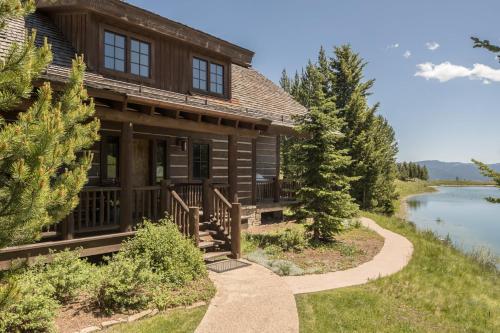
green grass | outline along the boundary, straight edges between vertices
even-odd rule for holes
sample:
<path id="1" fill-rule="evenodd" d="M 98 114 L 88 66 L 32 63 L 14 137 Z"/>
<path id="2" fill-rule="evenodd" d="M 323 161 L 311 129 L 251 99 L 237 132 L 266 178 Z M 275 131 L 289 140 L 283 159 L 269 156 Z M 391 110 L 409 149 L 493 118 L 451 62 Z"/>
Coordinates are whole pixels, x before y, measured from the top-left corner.
<path id="1" fill-rule="evenodd" d="M 415 250 L 410 264 L 400 272 L 393 275 L 362 286 L 297 296 L 301 332 L 500 332 L 500 274 L 497 270 L 481 265 L 469 256 L 465 255 L 451 246 L 439 240 L 431 233 L 416 230 L 414 225 L 398 218 L 366 213 L 362 214 L 373 219 L 381 226 L 405 236 L 413 243 Z M 424 184 L 410 184 L 403 187 L 407 195 L 411 194 L 409 187 L 422 191 Z"/>
<path id="2" fill-rule="evenodd" d="M 158 333 L 162 332 L 175 333 L 193 333 L 202 319 L 208 307 L 206 306 L 190 309 L 179 309 L 170 311 L 153 317 L 128 324 L 124 324 L 116 326 L 104 331 L 104 333 L 135 333 L 139 332 L 144 333 Z"/>
<path id="3" fill-rule="evenodd" d="M 432 192 L 436 191 L 434 188 L 430 187 L 431 183 L 424 181 L 413 181 L 405 182 L 397 180 L 396 183 L 396 188 L 399 195 L 402 199 L 410 195 Z"/>

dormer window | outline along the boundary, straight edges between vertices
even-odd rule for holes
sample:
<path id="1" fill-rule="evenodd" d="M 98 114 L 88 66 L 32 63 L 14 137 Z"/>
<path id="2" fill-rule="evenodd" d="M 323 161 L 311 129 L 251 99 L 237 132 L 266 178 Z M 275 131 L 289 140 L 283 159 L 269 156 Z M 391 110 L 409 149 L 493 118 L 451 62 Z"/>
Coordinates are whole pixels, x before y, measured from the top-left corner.
<path id="1" fill-rule="evenodd" d="M 149 43 L 143 42 L 135 39 L 131 39 L 130 58 L 130 70 L 132 74 L 137 75 L 144 77 L 150 77 L 150 47 Z"/>
<path id="2" fill-rule="evenodd" d="M 201 92 L 210 94 L 219 95 L 225 95 L 224 79 L 225 80 L 224 66 L 220 64 L 196 57 L 192 57 L 192 72 L 193 78 L 192 85 L 193 89 Z"/>
<path id="3" fill-rule="evenodd" d="M 126 39 L 124 36 L 107 31 L 105 31 L 104 36 L 104 65 L 106 69 L 114 70 L 121 72 L 125 72 L 125 45 Z"/>

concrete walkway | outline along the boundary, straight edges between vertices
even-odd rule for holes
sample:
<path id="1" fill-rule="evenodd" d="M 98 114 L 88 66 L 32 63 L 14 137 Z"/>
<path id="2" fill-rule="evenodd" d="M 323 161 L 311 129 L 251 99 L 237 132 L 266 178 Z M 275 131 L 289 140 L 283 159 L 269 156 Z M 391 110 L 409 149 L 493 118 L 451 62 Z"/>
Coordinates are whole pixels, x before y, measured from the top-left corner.
<path id="1" fill-rule="evenodd" d="M 411 258 L 413 251 L 413 244 L 403 236 L 382 228 L 372 220 L 364 217 L 360 219 L 363 225 L 373 230 L 384 237 L 385 241 L 382 249 L 372 260 L 352 269 L 322 274 L 283 277 L 284 280 L 291 289 L 294 294 L 308 293 L 363 284 L 371 280 L 396 273 L 406 266 Z"/>
<path id="2" fill-rule="evenodd" d="M 286 283 L 277 275 L 262 266 L 255 264 L 223 273 L 216 273 L 210 272 L 210 277 L 214 282 L 217 288 L 217 294 L 211 302 L 205 315 L 195 333 L 256 333 L 276 333 L 280 332 L 299 333 L 299 322 L 294 295 Z"/>
<path id="3" fill-rule="evenodd" d="M 214 282 L 217 288 L 217 292 L 195 333 L 252 333 L 256 332 L 261 333 L 295 333 L 299 331 L 299 323 L 294 294 L 307 293 L 363 284 L 373 279 L 392 274 L 402 269 L 410 260 L 413 250 L 413 245 L 404 237 L 382 228 L 369 218 L 361 218 L 362 224 L 380 234 L 385 240 L 382 250 L 370 261 L 352 269 L 324 274 L 298 276 L 280 277 L 269 270 L 257 264 L 251 264 L 250 266 L 219 274 L 210 272 L 210 277 Z"/>

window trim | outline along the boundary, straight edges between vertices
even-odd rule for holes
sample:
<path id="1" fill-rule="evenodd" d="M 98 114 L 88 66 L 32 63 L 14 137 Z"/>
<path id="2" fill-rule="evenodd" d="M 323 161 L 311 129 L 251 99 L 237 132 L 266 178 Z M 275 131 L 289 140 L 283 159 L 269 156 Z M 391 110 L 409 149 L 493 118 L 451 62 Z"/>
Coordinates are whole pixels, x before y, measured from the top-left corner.
<path id="1" fill-rule="evenodd" d="M 204 144 L 208 145 L 208 179 L 212 179 L 213 174 L 212 165 L 213 149 L 213 145 L 211 140 L 199 139 L 194 139 L 190 138 L 188 143 L 189 155 L 188 160 L 189 166 L 189 182 L 202 182 L 204 178 L 194 177 L 194 144 Z"/>
<path id="2" fill-rule="evenodd" d="M 229 70 L 230 68 L 229 64 L 223 61 L 216 59 L 203 55 L 196 53 L 192 53 L 190 57 L 190 68 L 189 72 L 190 76 L 190 88 L 192 92 L 203 95 L 207 95 L 219 98 L 230 99 L 230 74 Z M 193 82 L 193 60 L 196 58 L 207 62 L 207 75 L 206 79 L 207 85 L 207 90 L 198 89 L 194 87 Z M 211 64 L 222 66 L 223 72 L 223 92 L 222 94 L 210 91 L 211 78 L 210 71 Z"/>
<path id="3" fill-rule="evenodd" d="M 137 83 L 143 83 L 154 84 L 156 80 L 155 74 L 155 49 L 154 40 L 145 36 L 104 24 L 100 24 L 99 29 L 99 45 L 98 49 L 99 55 L 99 72 L 107 76 L 118 78 Z M 125 37 L 125 72 L 116 71 L 105 67 L 104 42 L 104 32 L 108 32 L 117 34 Z M 132 39 L 149 44 L 149 78 L 131 73 L 131 41 Z"/>

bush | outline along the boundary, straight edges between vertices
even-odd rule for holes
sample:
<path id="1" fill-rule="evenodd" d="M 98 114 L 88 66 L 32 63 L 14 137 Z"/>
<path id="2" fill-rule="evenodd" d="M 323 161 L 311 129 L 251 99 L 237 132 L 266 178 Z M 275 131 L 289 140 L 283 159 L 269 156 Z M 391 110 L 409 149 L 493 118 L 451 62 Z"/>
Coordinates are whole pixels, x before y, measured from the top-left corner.
<path id="1" fill-rule="evenodd" d="M 201 251 L 196 247 L 192 241 L 184 237 L 178 230 L 177 226 L 168 219 L 163 220 L 154 224 L 146 220 L 143 225 L 137 232 L 135 237 L 129 240 L 124 243 L 121 251 L 125 257 L 135 260 L 145 260 L 153 270 L 160 278 L 160 282 L 174 285 L 181 286 L 191 281 L 207 276 L 207 272 Z"/>
<path id="2" fill-rule="evenodd" d="M 90 289 L 92 299 L 99 309 L 108 314 L 113 312 L 120 311 L 144 308 L 149 304 L 153 296 L 153 290 L 159 283 L 159 279 L 157 275 L 153 273 L 147 261 L 140 258 L 131 258 L 126 256 L 122 253 L 119 253 L 108 260 L 107 265 L 100 268 Z"/>
<path id="3" fill-rule="evenodd" d="M 52 258 L 52 262 L 45 264 L 40 261 L 34 265 L 32 269 L 34 274 L 45 283 L 49 283 L 54 289 L 54 298 L 64 304 L 72 300 L 82 292 L 87 286 L 93 274 L 94 267 L 85 260 L 80 258 L 79 250 L 75 251 L 66 250 L 58 253 L 51 252 Z"/>
<path id="4" fill-rule="evenodd" d="M 256 242 L 260 248 L 267 248 L 273 246 L 279 247 L 283 251 L 301 251 L 307 246 L 308 242 L 305 231 L 301 228 L 288 228 L 284 230 L 271 233 L 261 234 L 247 235 L 249 242 Z"/>
<path id="5" fill-rule="evenodd" d="M 187 306 L 200 301 L 204 301 L 208 302 L 215 294 L 216 290 L 211 280 L 207 278 L 203 278 L 189 283 L 185 286 L 181 288 L 172 288 L 172 286 L 160 285 L 156 288 L 152 301 L 156 308 L 163 311 L 164 309 L 180 306 Z"/>
<path id="6" fill-rule="evenodd" d="M 14 277 L 10 282 L 14 284 L 15 291 L 8 296 L 15 298 L 9 300 L 4 307 L 0 305 L 0 332 L 36 333 L 51 332 L 55 331 L 54 319 L 59 306 L 57 301 L 53 297 L 55 291 L 53 286 L 41 279 L 31 271 L 27 271 Z M 9 288 L 6 283 L 0 287 L 0 289 Z"/>

